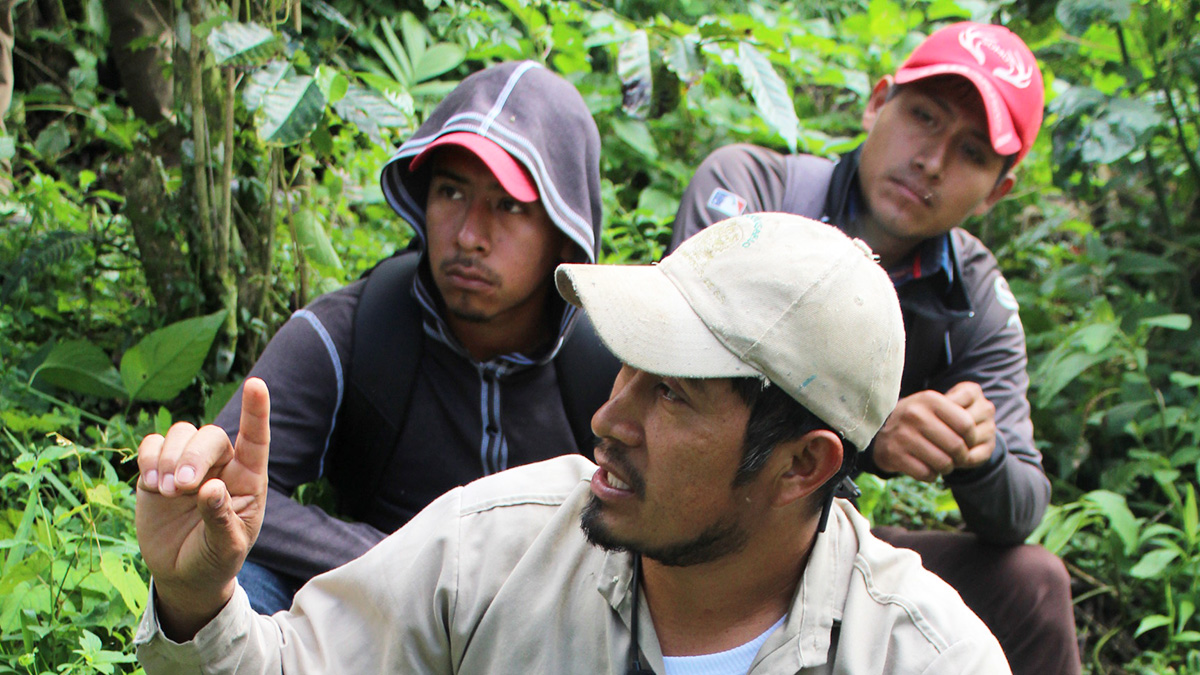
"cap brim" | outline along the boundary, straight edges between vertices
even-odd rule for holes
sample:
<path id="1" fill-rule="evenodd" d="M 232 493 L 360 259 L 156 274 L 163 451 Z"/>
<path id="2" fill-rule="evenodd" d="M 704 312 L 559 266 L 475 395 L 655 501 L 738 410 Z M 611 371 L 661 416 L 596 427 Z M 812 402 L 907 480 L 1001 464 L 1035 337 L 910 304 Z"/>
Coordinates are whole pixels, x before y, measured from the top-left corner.
<path id="1" fill-rule="evenodd" d="M 1021 140 L 1017 134 L 1007 104 L 992 82 L 983 74 L 969 67 L 959 64 L 946 63 L 912 68 L 903 68 L 895 74 L 894 79 L 897 84 L 905 84 L 935 76 L 946 75 L 958 75 L 966 78 L 976 87 L 984 104 L 987 117 L 989 135 L 992 147 L 998 154 L 1006 156 L 1020 153 L 1022 149 Z"/>
<path id="2" fill-rule="evenodd" d="M 630 266 L 579 264 L 564 264 L 557 268 L 555 278 L 559 292 L 568 302 L 585 309 L 603 343 L 624 363 L 644 371 L 666 376 L 694 378 L 761 376 L 759 372 L 728 350 L 709 330 L 674 284 L 655 266 Z"/>
<path id="3" fill-rule="evenodd" d="M 506 192 L 519 202 L 530 203 L 538 200 L 539 193 L 528 171 L 514 158 L 495 142 L 477 134 L 469 132 L 454 132 L 438 138 L 431 142 L 411 160 L 409 167 L 410 171 L 415 171 L 428 160 L 433 150 L 440 147 L 453 146 L 462 147 L 478 157 L 489 169 Z"/>

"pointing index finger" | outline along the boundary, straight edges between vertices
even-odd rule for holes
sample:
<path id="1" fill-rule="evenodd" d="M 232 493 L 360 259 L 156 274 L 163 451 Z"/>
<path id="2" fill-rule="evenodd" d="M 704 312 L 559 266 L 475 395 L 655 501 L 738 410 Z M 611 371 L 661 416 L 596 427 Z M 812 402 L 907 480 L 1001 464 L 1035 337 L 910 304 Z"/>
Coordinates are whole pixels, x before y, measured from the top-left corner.
<path id="1" fill-rule="evenodd" d="M 264 381 L 258 378 L 248 378 L 244 385 L 239 430 L 235 444 L 235 454 L 240 463 L 256 473 L 262 474 L 266 471 L 270 438 L 270 403 L 268 389 Z"/>

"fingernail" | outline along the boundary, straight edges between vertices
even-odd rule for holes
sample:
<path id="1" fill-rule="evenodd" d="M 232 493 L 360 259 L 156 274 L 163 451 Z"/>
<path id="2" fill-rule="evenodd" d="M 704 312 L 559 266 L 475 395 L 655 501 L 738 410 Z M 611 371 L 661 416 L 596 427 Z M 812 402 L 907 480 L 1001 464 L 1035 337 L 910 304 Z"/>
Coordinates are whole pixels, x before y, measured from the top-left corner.
<path id="1" fill-rule="evenodd" d="M 158 472 L 155 470 L 149 470 L 143 476 L 143 483 L 148 487 L 157 489 L 158 485 Z"/>
<path id="2" fill-rule="evenodd" d="M 189 466 L 182 466 L 175 473 L 175 480 L 181 484 L 190 484 L 195 478 L 195 470 Z"/>
<path id="3" fill-rule="evenodd" d="M 215 509 L 222 507 L 224 495 L 223 494 L 210 499 L 210 508 Z"/>
<path id="4" fill-rule="evenodd" d="M 172 494 L 175 490 L 175 478 L 173 474 L 167 473 L 162 476 L 159 489 L 161 493 Z"/>

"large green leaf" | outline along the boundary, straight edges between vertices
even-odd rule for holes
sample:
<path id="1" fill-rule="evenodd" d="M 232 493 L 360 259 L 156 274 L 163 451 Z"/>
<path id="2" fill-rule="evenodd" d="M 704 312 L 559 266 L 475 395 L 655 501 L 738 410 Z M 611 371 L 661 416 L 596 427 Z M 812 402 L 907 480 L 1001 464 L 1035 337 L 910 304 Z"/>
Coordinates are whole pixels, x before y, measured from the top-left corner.
<path id="1" fill-rule="evenodd" d="M 317 220 L 311 209 L 304 209 L 296 213 L 296 232 L 298 242 L 302 248 L 306 257 L 317 264 L 341 270 L 343 266 L 324 229 Z"/>
<path id="2" fill-rule="evenodd" d="M 243 88 L 243 101 L 247 109 L 252 112 L 258 110 L 263 104 L 268 93 L 272 90 L 286 77 L 294 72 L 290 64 L 285 61 L 272 61 L 264 67 L 257 70 L 248 77 Z"/>
<path id="3" fill-rule="evenodd" d="M 103 398 L 120 398 L 128 395 L 121 384 L 120 376 L 106 353 L 86 340 L 81 339 L 56 344 L 42 363 L 34 372 L 34 376 L 51 385 L 65 389 Z"/>
<path id="4" fill-rule="evenodd" d="M 645 31 L 639 30 L 633 32 L 620 46 L 618 54 L 617 72 L 622 88 L 622 108 L 629 115 L 639 117 L 648 105 L 653 94 L 653 78 L 650 59 L 648 38 Z"/>
<path id="5" fill-rule="evenodd" d="M 654 161 L 658 159 L 659 154 L 653 137 L 645 123 L 637 120 L 619 119 L 612 119 L 612 128 L 617 137 L 623 141 L 636 151 L 648 159 Z"/>
<path id="6" fill-rule="evenodd" d="M 703 74 L 704 64 L 697 47 L 697 41 L 693 36 L 673 37 L 666 45 L 663 58 L 666 65 L 685 85 L 689 86 L 693 83 Z"/>
<path id="7" fill-rule="evenodd" d="M 225 309 L 210 315 L 177 322 L 151 333 L 126 352 L 121 361 L 120 372 L 123 383 L 134 400 L 149 401 L 167 401 L 173 398 L 195 379 L 226 315 Z"/>
<path id="8" fill-rule="evenodd" d="M 380 132 L 380 128 L 395 128 L 407 130 L 412 126 L 412 98 L 406 92 L 398 96 L 398 100 L 408 103 L 406 109 L 398 108 L 395 102 L 374 90 L 357 84 L 351 84 L 342 98 L 333 103 L 333 108 L 337 115 L 348 123 L 355 125 L 377 143 L 383 146 L 384 140 Z"/>
<path id="9" fill-rule="evenodd" d="M 102 574 L 118 591 L 127 609 L 136 616 L 143 611 L 148 589 L 146 583 L 140 576 L 132 565 L 127 563 L 118 553 L 107 551 L 102 554 L 100 566 Z"/>
<path id="10" fill-rule="evenodd" d="M 1190 329 L 1192 324 L 1192 317 L 1186 314 L 1168 314 L 1144 319 L 1138 322 L 1143 325 L 1165 328 L 1180 331 L 1186 331 Z"/>
<path id="11" fill-rule="evenodd" d="M 312 76 L 291 76 L 283 79 L 265 96 L 258 128 L 259 137 L 266 143 L 285 146 L 300 142 L 309 136 L 323 117 L 326 105 L 326 99 L 318 82 Z"/>
<path id="12" fill-rule="evenodd" d="M 255 66 L 266 62 L 277 53 L 279 46 L 278 36 L 269 29 L 254 23 L 226 22 L 209 33 L 207 41 L 209 49 L 215 60 L 217 66 L 233 66 L 242 67 Z"/>
<path id="13" fill-rule="evenodd" d="M 1038 384 L 1038 397 L 1042 405 L 1046 405 L 1064 388 L 1090 367 L 1108 359 L 1105 354 L 1089 354 L 1076 352 L 1068 354 L 1061 359 L 1048 363 L 1039 369 L 1038 377 L 1034 379 Z"/>
<path id="14" fill-rule="evenodd" d="M 1138 522 L 1128 507 L 1125 497 L 1107 490 L 1096 490 L 1086 494 L 1085 499 L 1095 505 L 1108 521 L 1110 526 L 1122 542 L 1126 555 L 1131 555 L 1137 547 L 1138 539 Z"/>
<path id="15" fill-rule="evenodd" d="M 1176 559 L 1180 556 L 1181 551 L 1176 547 L 1171 547 L 1155 549 L 1144 556 L 1129 571 L 1130 575 L 1139 579 L 1150 579 L 1158 576 Z"/>
<path id="16" fill-rule="evenodd" d="M 738 66 L 744 85 L 750 92 L 763 119 L 782 136 L 791 151 L 795 152 L 797 148 L 799 121 L 794 109 L 787 86 L 775 71 L 766 57 L 754 47 L 746 43 L 738 43 Z"/>
<path id="17" fill-rule="evenodd" d="M 414 63 L 414 82 L 419 83 L 434 78 L 459 66 L 465 59 L 465 51 L 459 45 L 450 43 L 438 43 L 425 50 L 420 59 Z"/>

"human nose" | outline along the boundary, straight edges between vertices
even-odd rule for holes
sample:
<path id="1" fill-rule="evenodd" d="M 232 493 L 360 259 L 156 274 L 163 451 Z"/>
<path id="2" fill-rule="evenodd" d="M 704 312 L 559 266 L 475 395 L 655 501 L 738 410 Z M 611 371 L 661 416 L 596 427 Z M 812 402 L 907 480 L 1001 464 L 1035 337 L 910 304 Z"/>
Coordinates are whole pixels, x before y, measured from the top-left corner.
<path id="1" fill-rule="evenodd" d="M 469 201 L 465 214 L 456 234 L 456 242 L 462 250 L 486 253 L 490 248 L 491 210 L 487 199 L 481 198 L 475 198 Z"/>
<path id="2" fill-rule="evenodd" d="M 647 374 L 627 365 L 623 365 L 614 382 L 608 401 L 594 414 L 591 424 L 593 433 L 600 438 L 609 438 L 627 447 L 637 447 L 641 445 L 644 437 L 640 414 L 646 407 L 644 402 L 639 401 L 639 385 Z"/>
<path id="3" fill-rule="evenodd" d="M 934 180 L 938 179 L 944 169 L 946 158 L 950 150 L 951 138 L 943 133 L 926 140 L 918 147 L 918 151 L 913 159 L 913 165 Z"/>

